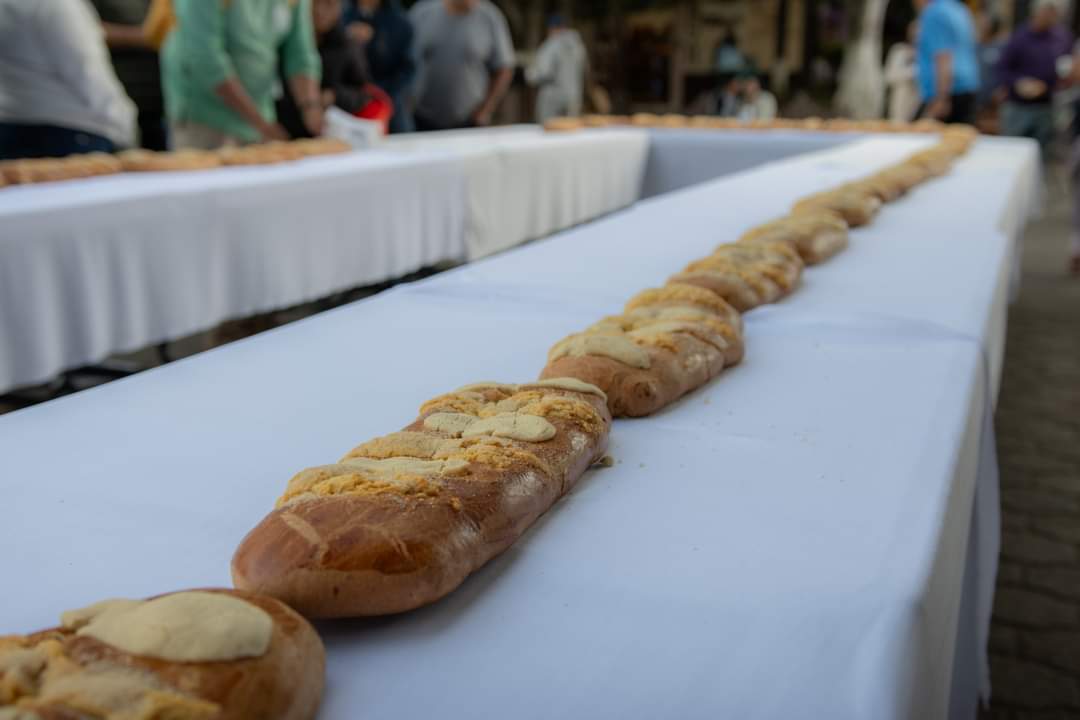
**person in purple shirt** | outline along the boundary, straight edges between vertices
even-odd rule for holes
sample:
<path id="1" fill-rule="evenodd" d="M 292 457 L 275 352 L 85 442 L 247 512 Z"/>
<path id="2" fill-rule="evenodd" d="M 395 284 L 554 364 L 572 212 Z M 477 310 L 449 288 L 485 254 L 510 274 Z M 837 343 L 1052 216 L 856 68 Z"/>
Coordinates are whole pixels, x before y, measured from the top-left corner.
<path id="1" fill-rule="evenodd" d="M 1028 23 L 1014 32 L 1002 52 L 995 69 L 995 75 L 998 86 L 1007 90 L 1008 98 L 1002 109 L 1001 124 L 1002 133 L 1011 136 L 1032 138 L 1038 141 L 1045 155 L 1054 133 L 1052 102 L 1054 92 L 1062 75 L 1059 71 L 1059 60 L 1071 56 L 1074 41 L 1070 33 L 1060 25 L 1061 13 L 1061 0 L 1036 0 Z"/>

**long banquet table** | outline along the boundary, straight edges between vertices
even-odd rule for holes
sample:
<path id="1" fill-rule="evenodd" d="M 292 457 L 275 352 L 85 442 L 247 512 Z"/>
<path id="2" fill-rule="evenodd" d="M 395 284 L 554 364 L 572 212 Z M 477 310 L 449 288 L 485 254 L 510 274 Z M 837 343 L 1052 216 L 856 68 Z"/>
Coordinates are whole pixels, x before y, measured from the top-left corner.
<path id="1" fill-rule="evenodd" d="M 727 130 L 720 132 L 704 129 L 656 128 L 649 131 L 649 153 L 646 172 L 642 185 L 642 197 L 650 198 L 721 177 L 757 167 L 763 164 L 848 144 L 862 137 L 861 133 L 816 132 L 787 130 L 758 131 L 752 130 Z"/>
<path id="2" fill-rule="evenodd" d="M 330 657 L 323 718 L 521 717 L 972 718 L 976 694 L 988 692 L 985 651 L 997 551 L 997 485 L 990 414 L 998 377 L 1014 232 L 1028 213 L 1036 152 L 1028 142 L 983 140 L 951 173 L 885 209 L 872 226 L 856 231 L 849 251 L 807 273 L 802 288 L 786 301 L 748 314 L 746 362 L 655 417 L 614 424 L 611 468 L 590 471 L 579 487 L 512 548 L 439 604 L 401 617 L 321 624 Z M 4 620 L 10 631 L 49 625 L 61 611 L 108 596 L 142 596 L 173 588 L 227 584 L 231 550 L 269 508 L 294 470 L 332 460 L 360 441 L 402 427 L 427 397 L 481 378 L 519 381 L 535 376 L 552 342 L 618 309 L 626 298 L 757 222 L 782 213 L 797 196 L 894 162 L 929 140 L 889 136 L 808 154 L 666 195 L 548 239 L 193 358 L 0 419 L 0 488 L 16 512 L 0 528 L 0 547 L 9 548 Z"/>
<path id="3" fill-rule="evenodd" d="M 127 175 L 4 189 L 0 194 L 0 391 L 47 380 L 61 371 L 210 328 L 225 320 L 292 306 L 359 285 L 378 282 L 464 255 L 465 178 L 458 160 L 451 155 L 404 156 L 376 151 L 259 168 L 226 168 L 200 172 Z"/>
<path id="4" fill-rule="evenodd" d="M 638 200 L 648 145 L 647 133 L 637 130 L 558 136 L 543 133 L 534 125 L 465 133 L 433 133 L 422 138 L 388 142 L 379 149 L 277 166 L 103 178 L 5 189 L 0 195 L 0 392 L 49 380 L 59 372 L 210 328 L 225 320 L 288 307 L 361 285 L 381 283 L 441 262 L 478 258 L 618 210 Z"/>
<path id="5" fill-rule="evenodd" d="M 433 150 L 458 154 L 466 164 L 469 200 L 466 236 L 467 259 L 475 260 L 625 208 L 640 198 L 652 138 L 643 130 L 628 128 L 561 134 L 545 133 L 538 125 L 515 125 L 483 130 L 461 130 L 391 136 L 385 146 L 401 151 L 425 153 Z"/>

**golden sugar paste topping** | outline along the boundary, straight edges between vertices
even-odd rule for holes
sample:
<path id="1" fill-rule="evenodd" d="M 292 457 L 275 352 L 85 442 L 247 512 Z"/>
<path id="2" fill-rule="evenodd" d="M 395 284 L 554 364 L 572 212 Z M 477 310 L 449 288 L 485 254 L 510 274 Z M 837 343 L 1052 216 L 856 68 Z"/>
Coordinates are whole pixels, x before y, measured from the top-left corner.
<path id="1" fill-rule="evenodd" d="M 414 431 L 402 431 L 394 433 L 366 442 L 355 448 L 346 455 L 342 462 L 355 458 L 385 459 L 395 457 L 430 458 L 434 456 L 444 439 L 427 433 Z"/>
<path id="2" fill-rule="evenodd" d="M 457 475 L 467 471 L 467 463 L 459 460 L 442 459 L 438 460 L 426 460 L 408 457 L 392 457 L 384 459 L 353 457 L 342 463 L 310 468 L 299 473 L 290 480 L 286 492 L 278 501 L 278 507 L 306 496 L 319 497 L 348 494 L 365 495 L 388 494 L 434 496 L 438 494 L 438 486 L 430 482 L 429 478 L 440 475 Z"/>
<path id="3" fill-rule="evenodd" d="M 582 400 L 552 395 L 545 395 L 530 402 L 521 408 L 520 412 L 539 416 L 550 420 L 556 419 L 575 424 L 585 432 L 595 435 L 602 433 L 605 426 L 604 417 L 589 403 Z"/>
<path id="4" fill-rule="evenodd" d="M 469 391 L 461 391 L 445 394 L 432 399 L 423 404 L 420 409 L 420 414 L 423 415 L 435 410 L 458 412 L 473 415 L 478 415 L 481 408 L 486 404 L 487 400 L 482 393 L 471 390 Z"/>

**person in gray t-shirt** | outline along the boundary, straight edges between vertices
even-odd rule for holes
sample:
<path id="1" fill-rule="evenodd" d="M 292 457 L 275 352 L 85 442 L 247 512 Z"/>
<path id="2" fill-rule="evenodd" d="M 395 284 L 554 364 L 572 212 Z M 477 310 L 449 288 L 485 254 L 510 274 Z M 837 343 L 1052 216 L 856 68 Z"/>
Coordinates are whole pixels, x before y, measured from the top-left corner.
<path id="1" fill-rule="evenodd" d="M 422 0 L 409 11 L 415 32 L 415 48 L 420 67 L 415 93 L 416 101 L 415 113 L 417 130 L 430 130 L 489 125 L 496 108 L 512 81 L 515 61 L 513 47 L 507 22 L 500 10 L 487 0 Z"/>

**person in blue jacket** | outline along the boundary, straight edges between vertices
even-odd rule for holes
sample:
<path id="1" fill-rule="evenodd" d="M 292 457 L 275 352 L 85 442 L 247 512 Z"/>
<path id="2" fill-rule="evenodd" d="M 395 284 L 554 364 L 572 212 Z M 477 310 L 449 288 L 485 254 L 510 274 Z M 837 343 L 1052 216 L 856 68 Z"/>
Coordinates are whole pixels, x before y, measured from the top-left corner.
<path id="1" fill-rule="evenodd" d="M 344 0 L 343 20 L 350 36 L 365 46 L 370 73 L 374 83 L 388 94 L 394 104 L 394 114 L 390 122 L 390 131 L 394 133 L 409 132 L 415 130 L 410 105 L 410 90 L 417 71 L 413 54 L 413 27 L 399 0 Z"/>

